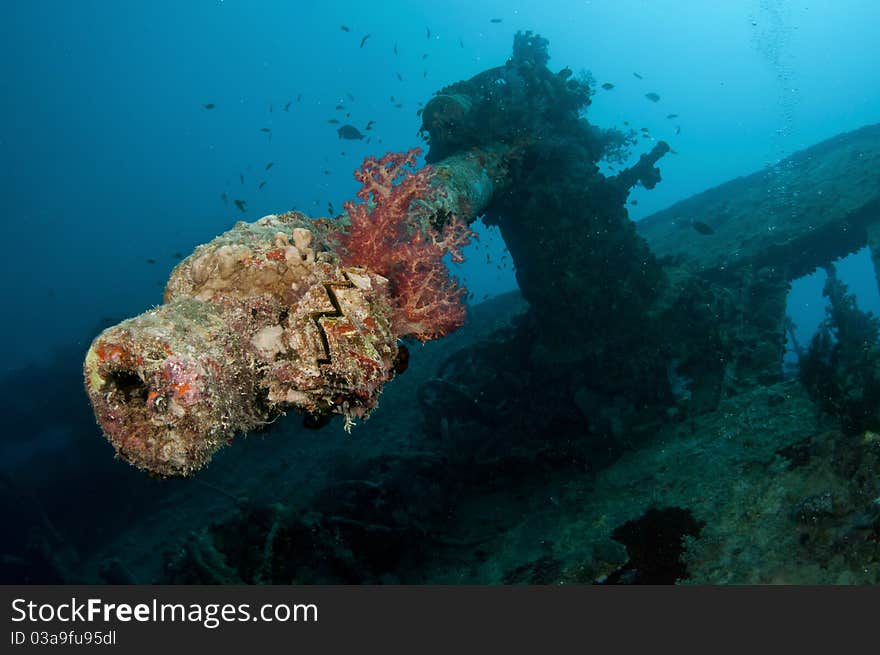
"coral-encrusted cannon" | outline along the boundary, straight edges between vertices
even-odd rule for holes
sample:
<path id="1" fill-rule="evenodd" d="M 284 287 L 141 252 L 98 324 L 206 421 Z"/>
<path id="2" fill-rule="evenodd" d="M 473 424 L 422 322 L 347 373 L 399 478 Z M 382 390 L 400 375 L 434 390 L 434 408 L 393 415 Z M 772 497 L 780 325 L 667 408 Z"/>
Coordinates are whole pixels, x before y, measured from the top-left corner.
<path id="1" fill-rule="evenodd" d="M 382 385 L 392 377 L 398 348 L 390 323 L 391 305 L 387 280 L 362 268 L 344 267 L 331 252 L 316 252 L 312 247 L 313 233 L 299 214 L 266 217 L 253 224 L 242 223 L 189 256 L 173 273 L 166 291 L 165 305 L 108 329 L 93 342 L 85 362 L 86 383 L 98 420 L 120 456 L 138 466 L 165 475 L 185 475 L 205 464 L 216 451 L 236 434 L 260 426 L 286 407 L 312 414 L 343 413 L 348 421 L 366 415 L 376 404 Z"/>
<path id="2" fill-rule="evenodd" d="M 417 151 L 367 160 L 356 176 L 363 184 L 362 205 L 346 204 L 351 222 L 314 220 L 296 212 L 267 216 L 254 223 L 241 222 L 182 261 L 171 274 L 162 306 L 107 329 L 93 341 L 85 360 L 86 387 L 99 423 L 120 456 L 137 466 L 164 475 L 187 475 L 202 466 L 236 434 L 254 429 L 290 408 L 315 417 L 344 414 L 346 429 L 375 408 L 382 388 L 400 366 L 398 339 L 409 335 L 424 340 L 444 335 L 463 322 L 462 290 L 447 272 L 442 260 L 447 253 L 457 257 L 470 232 L 454 216 L 433 210 L 431 200 L 442 192 L 431 184 L 431 169 L 412 172 Z"/>

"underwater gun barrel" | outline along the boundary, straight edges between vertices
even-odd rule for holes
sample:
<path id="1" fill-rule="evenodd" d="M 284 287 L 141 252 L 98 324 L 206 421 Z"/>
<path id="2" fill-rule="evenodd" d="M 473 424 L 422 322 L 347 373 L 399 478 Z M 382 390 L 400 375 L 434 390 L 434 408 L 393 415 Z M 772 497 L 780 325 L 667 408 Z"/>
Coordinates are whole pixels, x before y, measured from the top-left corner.
<path id="1" fill-rule="evenodd" d="M 514 149 L 501 143 L 494 147 L 476 149 L 453 155 L 431 166 L 442 192 L 431 201 L 431 206 L 426 208 L 431 213 L 444 213 L 453 214 L 468 222 L 475 220 L 486 209 L 493 197 L 504 185 L 508 174 L 507 162 Z"/>
<path id="2" fill-rule="evenodd" d="M 391 302 L 386 279 L 360 267 L 343 267 L 331 244 L 336 228 L 330 221 L 310 219 L 292 211 L 279 216 L 271 215 L 252 223 L 241 223 L 198 249 L 174 269 L 165 290 L 165 304 L 105 330 L 92 342 L 84 362 L 85 386 L 99 424 L 120 457 L 139 467 L 164 476 L 187 476 L 207 463 L 215 452 L 237 435 L 263 425 L 290 408 L 315 417 L 344 414 L 347 428 L 356 418 L 365 418 L 375 406 L 383 384 L 394 376 L 398 351 L 397 338 L 391 327 Z"/>
<path id="3" fill-rule="evenodd" d="M 422 112 L 423 130 L 435 135 L 452 135 L 458 130 L 473 108 L 473 99 L 462 93 L 455 94 L 442 94 L 435 96 L 428 101 Z"/>
<path id="4" fill-rule="evenodd" d="M 164 475 L 184 475 L 202 466 L 236 431 L 253 427 L 264 414 L 255 406 L 234 400 L 254 396 L 257 385 L 256 373 L 249 367 L 238 339 L 213 304 L 183 297 L 107 329 L 92 343 L 85 360 L 86 389 L 92 401 L 97 419 L 119 456 L 139 467 Z"/>

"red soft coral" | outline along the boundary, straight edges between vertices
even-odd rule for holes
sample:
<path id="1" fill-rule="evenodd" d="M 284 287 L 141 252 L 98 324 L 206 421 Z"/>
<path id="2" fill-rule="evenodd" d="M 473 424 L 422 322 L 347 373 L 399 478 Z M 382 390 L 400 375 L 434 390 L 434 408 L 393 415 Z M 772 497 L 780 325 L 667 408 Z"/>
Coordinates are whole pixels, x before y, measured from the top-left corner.
<path id="1" fill-rule="evenodd" d="M 450 275 L 442 259 L 447 253 L 457 262 L 463 261 L 461 248 L 468 243 L 472 232 L 456 217 L 450 217 L 439 231 L 426 220 L 418 221 L 418 206 L 430 207 L 442 192 L 431 183 L 433 172 L 429 166 L 415 171 L 419 148 L 403 153 L 388 153 L 379 160 L 369 156 L 354 175 L 363 185 L 357 195 L 363 203 L 346 202 L 344 207 L 351 221 L 350 229 L 340 237 L 344 264 L 363 266 L 389 279 L 396 304 L 393 325 L 399 336 L 412 336 L 423 342 L 446 335 L 463 324 L 465 316 L 463 301 L 465 290 Z"/>

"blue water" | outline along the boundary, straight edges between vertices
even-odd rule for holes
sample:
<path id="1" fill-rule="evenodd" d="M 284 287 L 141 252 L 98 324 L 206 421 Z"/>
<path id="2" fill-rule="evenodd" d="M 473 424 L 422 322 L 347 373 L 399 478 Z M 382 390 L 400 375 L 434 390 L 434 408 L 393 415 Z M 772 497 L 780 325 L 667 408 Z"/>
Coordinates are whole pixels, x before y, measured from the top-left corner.
<path id="1" fill-rule="evenodd" d="M 47 363 L 60 348 L 84 353 L 91 338 L 105 325 L 160 303 L 163 285 L 177 258 L 235 223 L 295 207 L 313 216 L 327 215 L 330 202 L 337 212 L 358 187 L 351 174 L 365 156 L 420 145 L 418 106 L 439 88 L 506 61 L 514 32 L 531 28 L 550 39 L 551 68 L 588 69 L 599 83 L 612 81 L 615 90 L 596 92 L 588 117 L 596 125 L 647 127 L 652 137 L 638 146 L 635 156 L 663 138 L 679 153 L 661 160 L 663 182 L 653 191 L 635 190 L 630 214 L 636 220 L 701 190 L 756 170 L 821 139 L 880 120 L 880 85 L 876 85 L 880 4 L 874 1 L 704 0 L 509 1 L 383 2 L 127 1 L 34 2 L 0 5 L 0 180 L 4 310 L 0 354 L 3 374 Z M 516 288 L 516 277 L 497 232 L 480 227 L 481 240 L 457 271 L 477 301 Z M 789 309 L 805 343 L 823 315 L 822 272 L 795 284 Z M 880 298 L 867 254 L 859 253 L 842 264 L 840 273 L 866 309 L 880 310 Z M 42 434 L 40 446 L 50 457 L 68 436 L 55 420 L 51 426 L 13 426 Z M 375 121 L 371 142 L 339 140 L 331 117 L 359 126 Z M 10 469 L 32 452 L 5 448 L 4 468 Z M 233 198 L 247 200 L 247 213 L 235 211 Z M 86 402 L 78 387 L 70 390 L 75 402 Z M 647 91 L 662 96 L 656 104 L 643 98 Z"/>

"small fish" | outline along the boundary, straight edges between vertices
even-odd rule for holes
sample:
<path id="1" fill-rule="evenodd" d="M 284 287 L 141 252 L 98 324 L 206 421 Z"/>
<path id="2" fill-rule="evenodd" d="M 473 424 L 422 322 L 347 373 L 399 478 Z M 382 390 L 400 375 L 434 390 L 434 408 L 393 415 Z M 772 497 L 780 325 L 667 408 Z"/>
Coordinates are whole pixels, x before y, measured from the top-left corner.
<path id="1" fill-rule="evenodd" d="M 343 110 L 345 109 L 344 105 L 340 104 L 339 104 L 335 106 L 336 111 L 337 110 Z"/>
<path id="2" fill-rule="evenodd" d="M 401 74 L 399 72 L 395 74 L 397 78 L 400 82 L 403 82 L 403 78 Z"/>
<path id="3" fill-rule="evenodd" d="M 390 102 L 392 103 L 396 102 L 394 95 L 390 96 Z"/>
<path id="4" fill-rule="evenodd" d="M 459 41 L 460 48 L 464 49 L 464 44 L 462 39 L 460 36 Z"/>
<path id="5" fill-rule="evenodd" d="M 403 104 L 401 103 L 396 103 L 394 106 L 394 107 L 399 109 L 403 107 Z"/>
<path id="6" fill-rule="evenodd" d="M 630 125 L 629 121 L 623 121 L 623 123 L 625 126 L 629 126 Z"/>
<path id="7" fill-rule="evenodd" d="M 649 131 L 650 130 L 646 127 L 641 127 L 643 128 L 640 128 L 643 133 L 648 133 Z"/>
<path id="8" fill-rule="evenodd" d="M 349 27 L 345 25 L 341 25 L 340 28 L 342 31 L 347 33 L 350 32 L 350 28 Z"/>
<path id="9" fill-rule="evenodd" d="M 242 174 L 239 175 L 240 179 L 240 184 L 244 185 L 244 175 Z"/>
<path id="10" fill-rule="evenodd" d="M 296 102 L 300 102 L 302 98 L 302 93 L 298 93 L 298 94 L 296 98 Z"/>
<path id="11" fill-rule="evenodd" d="M 355 100 L 354 96 L 350 93 L 347 92 L 346 95 L 349 100 L 349 101 L 354 102 Z"/>
<path id="12" fill-rule="evenodd" d="M 290 107 L 292 103 L 289 101 L 282 107 L 283 111 L 288 112 Z"/>
<path id="13" fill-rule="evenodd" d="M 156 260 L 151 258 L 149 259 L 147 259 L 146 262 L 151 265 L 156 263 Z"/>
<path id="14" fill-rule="evenodd" d="M 707 224 L 701 221 L 693 221 L 692 224 L 693 228 L 700 234 L 705 235 L 711 235 L 715 233 L 715 230 Z"/>
<path id="15" fill-rule="evenodd" d="M 427 72 L 426 68 L 423 72 L 423 78 L 426 78 L 427 76 Z"/>
<path id="16" fill-rule="evenodd" d="M 224 204 L 224 205 L 228 206 L 228 196 L 226 192 L 221 192 L 220 196 Z"/>
<path id="17" fill-rule="evenodd" d="M 332 174 L 330 170 L 326 169 L 323 171 L 325 176 L 328 176 Z"/>
<path id="18" fill-rule="evenodd" d="M 494 24 L 498 24 L 503 22 L 503 19 L 501 18 L 491 18 L 489 22 Z"/>
<path id="19" fill-rule="evenodd" d="M 266 184 L 266 182 L 265 181 L 261 181 L 258 186 L 258 190 L 262 190 Z"/>
<path id="20" fill-rule="evenodd" d="M 238 199 L 234 200 L 235 207 L 237 207 L 240 212 L 244 213 L 246 210 L 246 201 Z"/>
<path id="21" fill-rule="evenodd" d="M 371 35 L 369 34 L 367 34 L 361 39 L 360 46 L 358 47 L 363 48 L 366 42 L 370 37 Z"/>
<path id="22" fill-rule="evenodd" d="M 393 52 L 395 56 L 398 55 L 398 46 L 396 42 L 393 47 Z"/>
<path id="23" fill-rule="evenodd" d="M 371 121 L 368 121 L 364 129 L 367 131 L 371 130 L 374 124 L 374 121 L 370 120 Z"/>
<path id="24" fill-rule="evenodd" d="M 216 104 L 212 103 L 206 103 L 202 105 L 204 109 L 209 110 L 215 109 L 216 108 Z"/>
<path id="25" fill-rule="evenodd" d="M 427 53 L 423 53 L 421 58 L 422 60 L 426 60 L 428 58 L 428 54 Z"/>
<path id="26" fill-rule="evenodd" d="M 177 259 L 181 259 L 183 258 L 183 254 L 180 252 L 175 252 L 172 254 L 172 258 Z"/>
<path id="27" fill-rule="evenodd" d="M 611 83 L 608 82 L 601 84 L 601 88 L 605 90 L 611 90 L 615 88 L 615 85 Z"/>
<path id="28" fill-rule="evenodd" d="M 634 199 L 630 201 L 630 205 L 635 206 L 639 205 L 638 204 L 638 200 L 636 199 Z"/>
<path id="29" fill-rule="evenodd" d="M 269 107 L 269 113 L 272 113 L 273 111 L 273 104 L 270 104 Z"/>
<path id="30" fill-rule="evenodd" d="M 675 135 L 679 135 L 681 132 L 681 127 L 677 125 L 674 130 Z"/>
<path id="31" fill-rule="evenodd" d="M 271 134 L 272 130 L 270 128 L 264 127 L 265 128 L 260 128 L 260 131 L 264 133 Z"/>
<path id="32" fill-rule="evenodd" d="M 337 132 L 339 139 L 356 140 L 360 140 L 364 139 L 364 135 L 355 127 L 349 124 L 346 124 L 337 129 Z"/>
<path id="33" fill-rule="evenodd" d="M 431 31 L 429 27 L 426 27 L 426 33 L 427 39 L 430 39 L 431 37 Z"/>
<path id="34" fill-rule="evenodd" d="M 330 124 L 339 124 L 340 122 L 339 120 L 335 118 L 332 118 L 327 121 Z"/>
<path id="35" fill-rule="evenodd" d="M 349 112 L 347 112 L 345 116 L 346 118 L 350 118 L 351 117 L 351 113 Z"/>
<path id="36" fill-rule="evenodd" d="M 335 215 L 334 207 L 332 203 L 333 202 L 328 202 L 328 214 L 331 216 Z"/>
<path id="37" fill-rule="evenodd" d="M 675 113 L 671 113 L 666 116 L 667 119 L 674 119 L 679 117 L 679 115 Z"/>
<path id="38" fill-rule="evenodd" d="M 640 80 L 643 79 L 643 76 L 636 72 L 633 72 L 633 76 Z"/>
<path id="39" fill-rule="evenodd" d="M 266 170 L 268 171 L 269 170 L 273 167 L 274 163 L 275 162 L 270 162 L 266 164 L 265 169 Z"/>
<path id="40" fill-rule="evenodd" d="M 645 98 L 651 101 L 656 103 L 660 100 L 660 96 L 656 93 L 654 92 L 650 92 L 646 94 L 645 93 Z"/>

